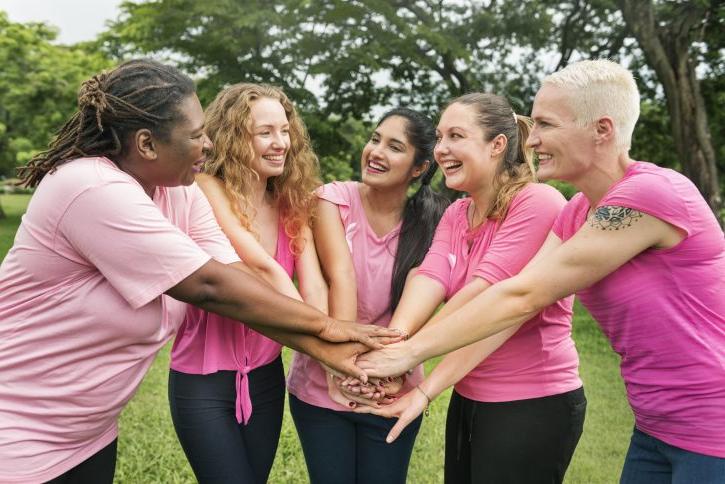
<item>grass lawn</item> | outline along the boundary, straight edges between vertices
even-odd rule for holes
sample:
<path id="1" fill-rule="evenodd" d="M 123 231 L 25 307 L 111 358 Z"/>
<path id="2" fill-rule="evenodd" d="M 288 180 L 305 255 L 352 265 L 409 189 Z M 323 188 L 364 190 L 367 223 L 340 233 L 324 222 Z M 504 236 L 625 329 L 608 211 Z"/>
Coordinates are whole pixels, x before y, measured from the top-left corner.
<path id="1" fill-rule="evenodd" d="M 618 359 L 587 312 L 578 303 L 575 311 L 574 336 L 581 359 L 580 373 L 584 381 L 588 404 L 584 433 L 568 470 L 566 483 L 608 483 L 617 482 L 634 421 L 624 395 L 624 388 L 618 370 Z M 116 483 L 194 483 L 193 475 L 174 434 L 168 409 L 166 383 L 170 344 L 159 355 L 136 395 L 122 415 Z M 413 484 L 442 483 L 444 432 L 448 394 L 443 394 L 432 405 L 430 417 L 425 419 L 415 446 L 409 472 L 409 482 Z M 270 483 L 308 483 L 303 456 L 291 417 L 286 410 L 279 447 L 270 479 Z M 29 199 L 28 195 L 1 195 L 0 201 L 9 218 L 0 221 L 0 255 L 4 255 L 11 245 L 21 214 Z M 284 350 L 285 364 L 290 362 L 290 351 Z M 427 362 L 428 372 L 436 362 Z"/>

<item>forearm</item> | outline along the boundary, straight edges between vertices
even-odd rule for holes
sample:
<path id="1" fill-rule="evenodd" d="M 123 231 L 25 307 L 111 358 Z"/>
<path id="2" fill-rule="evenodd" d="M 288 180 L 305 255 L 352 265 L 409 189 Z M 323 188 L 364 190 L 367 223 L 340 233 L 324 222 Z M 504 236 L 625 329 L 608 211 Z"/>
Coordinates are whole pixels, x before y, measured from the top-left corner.
<path id="1" fill-rule="evenodd" d="M 520 328 L 521 324 L 517 324 L 485 339 L 459 349 L 445 356 L 426 379 L 419 385 L 432 400 L 445 390 L 459 381 L 491 354 L 501 346 Z"/>
<path id="2" fill-rule="evenodd" d="M 439 305 L 444 301 L 445 291 L 442 285 L 436 281 L 423 275 L 416 275 L 407 282 L 399 303 L 388 327 L 398 329 L 409 335 L 415 334 L 428 320 Z"/>
<path id="3" fill-rule="evenodd" d="M 336 275 L 330 279 L 328 298 L 329 304 L 329 312 L 330 316 L 336 319 L 346 321 L 352 321 L 357 320 L 357 290 L 353 272 L 347 276 L 347 285 L 343 281 L 344 278 L 340 275 Z"/>
<path id="4" fill-rule="evenodd" d="M 291 279 L 281 266 L 277 265 L 278 266 L 271 266 L 254 268 L 255 273 L 263 280 L 268 283 L 281 294 L 299 301 L 303 301 L 303 298 Z"/>
<path id="5" fill-rule="evenodd" d="M 214 261 L 211 261 L 166 293 L 173 297 L 197 306 L 208 311 L 241 321 L 254 328 L 272 327 L 294 332 L 318 335 L 333 321 L 321 312 L 303 303 L 282 295 L 253 276 L 239 270 L 225 266 Z"/>
<path id="6" fill-rule="evenodd" d="M 415 360 L 421 362 L 436 356 L 450 352 L 498 333 L 508 328 L 519 325 L 532 317 L 550 303 L 526 288 L 528 282 L 518 276 L 492 286 L 460 308 L 441 320 L 439 324 L 429 325 L 424 328 L 409 341 L 410 350 Z"/>

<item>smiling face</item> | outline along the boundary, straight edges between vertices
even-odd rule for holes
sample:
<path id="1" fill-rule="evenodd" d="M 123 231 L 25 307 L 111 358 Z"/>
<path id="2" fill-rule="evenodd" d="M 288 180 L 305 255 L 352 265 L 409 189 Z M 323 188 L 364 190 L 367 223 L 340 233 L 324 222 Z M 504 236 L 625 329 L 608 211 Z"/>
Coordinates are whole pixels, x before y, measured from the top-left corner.
<path id="1" fill-rule="evenodd" d="M 533 148 L 538 158 L 539 164 L 537 175 L 540 180 L 549 180 L 554 179 L 566 181 L 574 184 L 586 177 L 592 167 L 595 144 L 594 129 L 590 126 L 578 126 L 575 114 L 569 105 L 566 92 L 562 88 L 551 85 L 544 85 L 536 95 L 532 112 L 534 124 L 527 141 L 527 146 Z"/>
<path id="2" fill-rule="evenodd" d="M 156 159 L 149 164 L 143 178 L 143 184 L 151 186 L 169 186 L 190 185 L 194 182 L 195 174 L 200 172 L 206 159 L 206 153 L 211 147 L 211 142 L 204 132 L 204 114 L 196 94 L 192 94 L 184 99 L 178 107 L 180 119 L 173 127 L 167 140 L 155 140 Z"/>
<path id="3" fill-rule="evenodd" d="M 488 143 L 485 139 L 485 134 L 477 120 L 477 114 L 474 106 L 460 103 L 454 103 L 447 107 L 441 116 L 436 132 L 438 140 L 434 151 L 435 159 L 444 174 L 447 187 L 461 192 L 475 193 L 485 189 L 491 185 L 501 156 L 494 156 L 493 150 L 496 143 L 496 138 Z"/>
<path id="4" fill-rule="evenodd" d="M 415 147 L 410 143 L 406 134 L 407 121 L 404 117 L 394 115 L 387 118 L 378 125 L 363 149 L 361 159 L 361 170 L 363 183 L 377 188 L 399 186 L 408 186 L 413 178 L 420 175 L 424 168 L 414 167 Z"/>
<path id="5" fill-rule="evenodd" d="M 290 148 L 290 128 L 286 113 L 281 103 L 275 99 L 264 97 L 252 102 L 250 106 L 250 125 L 254 158 L 251 163 L 251 167 L 264 179 L 283 174 L 287 154 Z"/>

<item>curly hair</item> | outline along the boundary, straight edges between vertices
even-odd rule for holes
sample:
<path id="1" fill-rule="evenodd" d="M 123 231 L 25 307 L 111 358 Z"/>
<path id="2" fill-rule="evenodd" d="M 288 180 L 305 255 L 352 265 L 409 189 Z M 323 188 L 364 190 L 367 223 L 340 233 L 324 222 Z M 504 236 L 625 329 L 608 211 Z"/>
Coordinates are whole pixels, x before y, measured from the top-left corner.
<path id="1" fill-rule="evenodd" d="M 238 83 L 223 89 L 207 108 L 205 129 L 214 146 L 212 153 L 205 165 L 204 172 L 222 180 L 234 211 L 246 229 L 254 233 L 251 222 L 257 212 L 249 198 L 253 183 L 259 179 L 259 174 L 250 166 L 255 156 L 252 143 L 251 104 L 262 97 L 279 101 L 285 111 L 290 131 L 290 146 L 282 174 L 268 180 L 267 189 L 278 204 L 285 232 L 290 239 L 290 249 L 295 254 L 300 254 L 304 247 L 302 230 L 305 225 L 311 225 L 315 203 L 313 190 L 320 185 L 318 160 L 312 149 L 306 128 L 294 105 L 280 88 L 266 84 Z"/>

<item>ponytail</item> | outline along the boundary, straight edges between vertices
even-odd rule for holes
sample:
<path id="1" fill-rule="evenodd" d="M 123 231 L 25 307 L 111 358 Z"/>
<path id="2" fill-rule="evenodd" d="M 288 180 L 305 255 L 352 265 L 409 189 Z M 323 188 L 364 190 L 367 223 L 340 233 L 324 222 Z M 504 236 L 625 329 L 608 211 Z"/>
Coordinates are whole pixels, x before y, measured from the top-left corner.
<path id="1" fill-rule="evenodd" d="M 404 208 L 397 249 L 394 262 L 390 296 L 390 311 L 394 312 L 400 300 L 410 270 L 421 264 L 431 244 L 438 223 L 449 203 L 447 198 L 433 190 L 430 184 L 437 169 L 437 164 L 430 160 L 430 165 L 426 172 L 420 177 L 420 186 L 414 195 L 408 199 Z"/>

